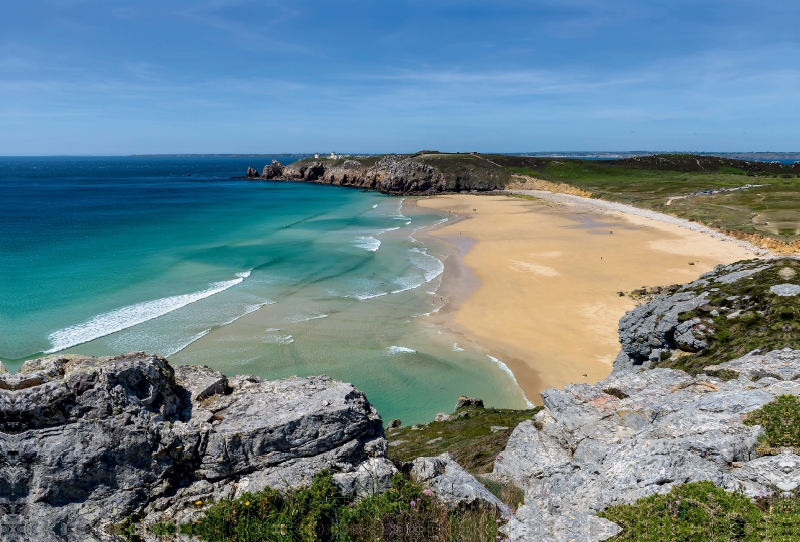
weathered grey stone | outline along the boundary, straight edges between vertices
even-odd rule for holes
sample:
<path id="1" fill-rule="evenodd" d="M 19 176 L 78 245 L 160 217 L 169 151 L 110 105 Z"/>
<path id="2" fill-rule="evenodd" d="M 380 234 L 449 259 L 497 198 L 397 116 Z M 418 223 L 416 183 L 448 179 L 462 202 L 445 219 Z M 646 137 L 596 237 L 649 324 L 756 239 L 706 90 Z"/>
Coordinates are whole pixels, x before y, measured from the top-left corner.
<path id="1" fill-rule="evenodd" d="M 594 514 L 616 504 L 630 503 L 654 493 L 665 493 L 678 484 L 707 480 L 727 490 L 740 490 L 752 496 L 769 494 L 776 487 L 785 494 L 800 488 L 800 457 L 788 451 L 775 458 L 758 457 L 756 447 L 763 428 L 743 424 L 744 416 L 790 390 L 800 393 L 800 383 L 790 380 L 800 373 L 800 351 L 786 348 L 763 355 L 749 355 L 708 369 L 736 371 L 738 378 L 726 381 L 704 374 L 693 376 L 678 370 L 619 371 L 595 385 L 579 384 L 541 392 L 545 409 L 516 427 L 505 450 L 496 459 L 492 478 L 513 482 L 525 490 L 525 503 L 506 529 L 512 540 L 601 540 L 614 534 L 608 525 L 585 514 Z M 768 373 L 773 376 L 755 381 L 751 377 Z"/>
<path id="2" fill-rule="evenodd" d="M 466 406 L 470 406 L 483 407 L 484 403 L 482 399 L 475 398 L 467 396 L 460 396 L 456 404 L 454 411 L 456 411 Z"/>
<path id="3" fill-rule="evenodd" d="M 770 291 L 775 294 L 779 296 L 792 297 L 800 294 L 800 285 L 785 283 L 787 284 L 774 285 L 770 287 Z"/>
<path id="4" fill-rule="evenodd" d="M 211 496 L 217 499 L 269 487 L 293 487 L 309 483 L 314 474 L 325 467 L 333 470 L 341 489 L 358 494 L 386 487 L 394 470 L 385 458 L 386 446 L 380 417 L 364 396 L 350 385 L 323 376 L 266 381 L 248 375 L 229 378 L 206 367 L 171 366 L 160 356 L 134 353 L 108 358 L 57 356 L 27 362 L 17 375 L 0 374 L 0 521 L 2 540 L 100 540 L 107 536 L 107 527 L 134 513 L 146 512 L 144 524 L 165 520 L 185 521 L 198 513 Z"/>
<path id="5" fill-rule="evenodd" d="M 608 539 L 621 531 L 620 527 L 611 521 L 589 514 L 578 512 L 567 515 L 551 515 L 543 512 L 534 504 L 526 504 L 518 508 L 507 524 L 499 529 L 512 540 L 522 542 L 597 542 Z"/>
<path id="6" fill-rule="evenodd" d="M 466 506 L 488 506 L 495 507 L 499 510 L 507 510 L 506 506 L 470 474 L 465 471 L 447 452 L 437 457 L 424 457 L 415 459 L 410 472 L 411 479 L 432 491 L 438 500 L 451 507 Z"/>
<path id="7" fill-rule="evenodd" d="M 703 275 L 699 279 L 680 288 L 676 293 L 658 296 L 651 301 L 628 312 L 619 322 L 619 338 L 621 345 L 621 351 L 614 363 L 614 372 L 647 368 L 662 355 L 669 354 L 674 350 L 679 349 L 690 352 L 698 352 L 709 346 L 705 339 L 704 326 L 710 325 L 710 319 L 702 320 L 697 318 L 681 323 L 678 318 L 681 313 L 694 310 L 708 303 L 710 291 L 704 291 L 710 284 L 718 282 L 728 284 L 747 277 L 767 268 L 768 264 L 761 262 L 741 262 L 725 266 L 719 266 L 712 271 Z M 737 317 L 735 313 L 728 317 Z"/>
<path id="8" fill-rule="evenodd" d="M 390 421 L 386 428 L 388 430 L 399 428 L 403 425 L 401 419 L 397 418 Z"/>

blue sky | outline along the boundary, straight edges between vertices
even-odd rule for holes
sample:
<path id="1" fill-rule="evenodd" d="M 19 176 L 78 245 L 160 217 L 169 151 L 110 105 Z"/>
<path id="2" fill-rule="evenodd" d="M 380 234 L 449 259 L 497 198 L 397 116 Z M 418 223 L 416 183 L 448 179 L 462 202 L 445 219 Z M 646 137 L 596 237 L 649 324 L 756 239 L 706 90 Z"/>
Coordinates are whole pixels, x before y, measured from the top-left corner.
<path id="1" fill-rule="evenodd" d="M 403 152 L 425 148 L 511 152 L 573 150 L 799 151 L 800 145 L 800 3 L 788 1 L 630 1 L 626 0 L 506 1 L 392 1 L 288 2 L 249 1 L 3 0 L 0 9 L 0 155 L 176 153 Z"/>

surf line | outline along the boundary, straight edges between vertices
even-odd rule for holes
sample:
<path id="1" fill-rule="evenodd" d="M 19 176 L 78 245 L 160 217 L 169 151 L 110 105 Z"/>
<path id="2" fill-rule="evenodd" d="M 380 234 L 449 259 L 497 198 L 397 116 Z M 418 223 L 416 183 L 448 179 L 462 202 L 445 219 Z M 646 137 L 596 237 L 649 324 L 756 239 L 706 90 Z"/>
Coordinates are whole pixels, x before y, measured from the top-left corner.
<path id="1" fill-rule="evenodd" d="M 168 297 L 139 303 L 110 311 L 96 316 L 82 323 L 64 328 L 51 333 L 48 337 L 53 347 L 43 353 L 50 354 L 112 334 L 159 317 L 195 302 L 226 290 L 241 283 L 249 276 L 251 271 L 237 273 L 237 278 L 233 280 L 210 283 L 206 289 L 198 292 Z"/>

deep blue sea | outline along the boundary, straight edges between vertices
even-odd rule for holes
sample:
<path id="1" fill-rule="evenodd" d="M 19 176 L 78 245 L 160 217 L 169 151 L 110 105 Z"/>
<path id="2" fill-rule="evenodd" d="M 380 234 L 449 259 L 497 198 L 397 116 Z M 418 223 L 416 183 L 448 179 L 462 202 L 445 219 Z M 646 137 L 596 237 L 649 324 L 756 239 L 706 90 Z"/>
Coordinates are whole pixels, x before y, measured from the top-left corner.
<path id="1" fill-rule="evenodd" d="M 230 373 L 253 373 L 266 378 L 323 373 L 352 382 L 365 391 L 384 416 L 401 417 L 407 422 L 425 421 L 438 411 L 450 411 L 459 394 L 478 395 L 498 406 L 520 406 L 525 403 L 515 383 L 476 345 L 468 344 L 425 321 L 425 312 L 432 310 L 448 247 L 426 245 L 413 236 L 416 231 L 436 224 L 445 217 L 403 204 L 403 199 L 338 187 L 231 179 L 251 166 L 259 169 L 273 157 L 194 157 L 0 158 L 0 359 L 13 372 L 26 359 L 59 352 L 105 355 L 137 350 L 161 353 L 175 363 L 202 363 Z M 296 158 L 280 156 L 286 164 Z"/>

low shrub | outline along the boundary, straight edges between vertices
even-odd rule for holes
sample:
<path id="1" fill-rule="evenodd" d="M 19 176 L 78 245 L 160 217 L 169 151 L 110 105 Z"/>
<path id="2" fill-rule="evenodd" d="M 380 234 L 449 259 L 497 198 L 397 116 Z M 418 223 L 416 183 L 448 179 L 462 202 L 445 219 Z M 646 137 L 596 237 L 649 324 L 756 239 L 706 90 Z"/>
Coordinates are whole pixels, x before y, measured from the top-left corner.
<path id="1" fill-rule="evenodd" d="M 621 505 L 610 508 L 598 515 L 618 524 L 623 530 L 608 542 L 768 542 L 786 542 L 800 540 L 800 499 L 797 492 L 787 495 L 776 489 L 752 500 L 740 493 L 727 492 L 709 482 L 695 482 L 674 487 L 668 494 L 654 495 L 639 500 L 632 505 Z"/>
<path id="2" fill-rule="evenodd" d="M 432 493 L 398 475 L 393 478 L 392 487 L 384 493 L 356 500 L 342 496 L 338 491 L 329 472 L 323 471 L 316 475 L 310 487 L 281 491 L 268 488 L 256 493 L 247 493 L 236 499 L 216 502 L 198 520 L 180 525 L 180 532 L 207 542 L 364 542 L 391 541 L 408 542 L 422 540 L 437 542 L 498 542 L 498 526 L 505 520 L 495 509 L 484 508 L 452 510 L 437 502 Z"/>
<path id="3" fill-rule="evenodd" d="M 759 451 L 768 453 L 772 450 L 779 450 L 784 447 L 793 448 L 800 447 L 800 401 L 796 396 L 788 395 L 780 395 L 771 402 L 756 410 L 749 413 L 743 422 L 747 425 L 761 425 L 766 433 L 759 440 Z"/>
<path id="4" fill-rule="evenodd" d="M 621 505 L 612 507 L 598 515 L 619 524 L 624 530 L 610 540 L 614 542 L 728 542 L 732 541 L 751 542 L 764 541 L 765 521 L 763 513 L 755 503 L 740 493 L 727 492 L 706 481 L 677 486 L 666 494 L 658 494 L 640 499 L 633 505 Z"/>

